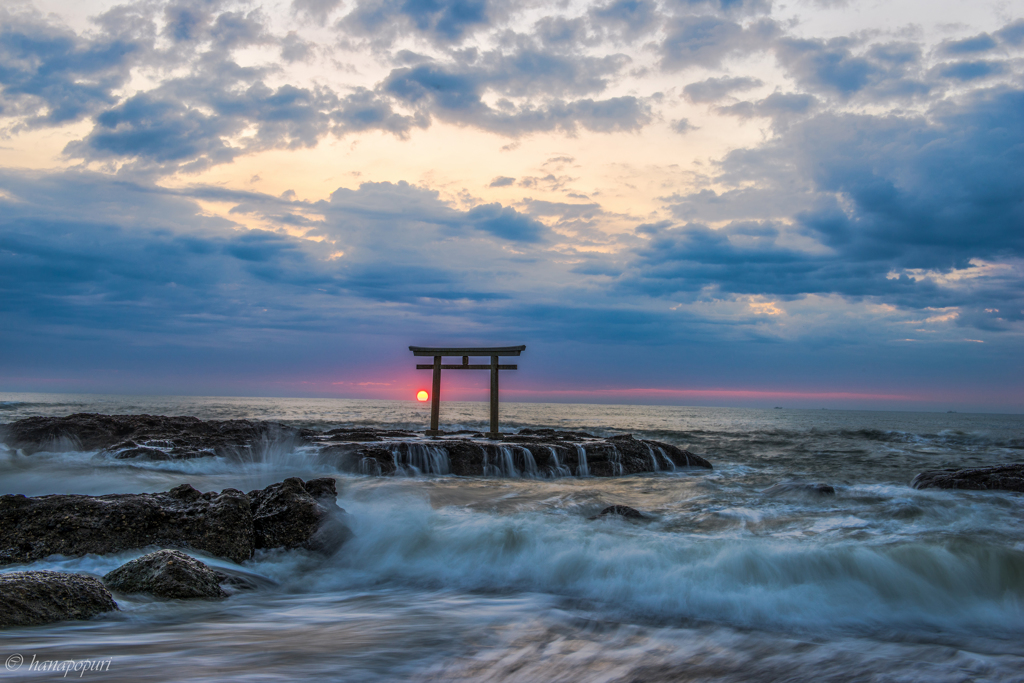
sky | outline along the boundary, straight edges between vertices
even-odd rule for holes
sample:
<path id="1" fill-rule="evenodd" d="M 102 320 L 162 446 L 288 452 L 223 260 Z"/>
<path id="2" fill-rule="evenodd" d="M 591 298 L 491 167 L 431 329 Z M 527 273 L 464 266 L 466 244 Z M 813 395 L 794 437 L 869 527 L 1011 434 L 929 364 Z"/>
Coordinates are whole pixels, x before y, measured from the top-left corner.
<path id="1" fill-rule="evenodd" d="M 726 0 L 297 0 L 261 3 L 214 0 L 8 0 L 0 5 L 0 391 L 377 398 L 410 400 L 429 383 L 407 346 L 527 344 L 517 371 L 502 373 L 503 401 L 1024 412 L 1024 1 Z M 445 399 L 487 400 L 488 372 L 445 373 Z"/>

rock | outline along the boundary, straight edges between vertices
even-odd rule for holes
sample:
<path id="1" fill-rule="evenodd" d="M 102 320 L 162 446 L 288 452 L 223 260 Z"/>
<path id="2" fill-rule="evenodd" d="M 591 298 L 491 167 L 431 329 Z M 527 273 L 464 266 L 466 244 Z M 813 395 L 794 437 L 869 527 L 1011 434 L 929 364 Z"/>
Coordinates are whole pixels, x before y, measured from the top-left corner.
<path id="1" fill-rule="evenodd" d="M 153 546 L 168 546 L 202 551 L 240 563 L 251 557 L 255 548 L 300 547 L 334 553 L 352 534 L 343 520 L 344 512 L 336 503 L 336 482 L 330 478 L 315 479 L 307 483 L 295 478 L 246 494 L 234 489 L 202 493 L 185 483 L 165 493 L 93 496 L 75 495 L 54 495 L 29 498 L 22 495 L 0 495 L 0 565 L 37 560 L 55 554 L 70 556 L 104 554 Z"/>
<path id="2" fill-rule="evenodd" d="M 307 493 L 315 499 L 319 500 L 326 497 L 332 501 L 336 501 L 337 495 L 337 483 L 335 479 L 331 477 L 324 477 L 304 482 L 304 488 Z"/>
<path id="3" fill-rule="evenodd" d="M 164 493 L 138 494 L 116 494 L 100 496 L 70 495 L 52 495 L 30 498 L 20 495 L 0 495 L 0 565 L 38 560 L 51 555 L 79 556 L 92 553 L 105 554 L 155 545 L 196 549 L 239 562 L 251 557 L 253 550 L 252 517 L 248 498 L 240 490 L 226 489 L 219 493 L 201 493 L 186 483 Z"/>
<path id="4" fill-rule="evenodd" d="M 436 438 L 429 441 L 382 441 L 373 444 L 359 443 L 344 444 L 333 441 L 324 445 L 318 455 L 320 463 L 356 473 L 378 476 L 409 473 L 450 474 L 461 476 L 529 476 L 552 477 L 583 475 L 606 477 L 690 467 L 712 469 L 712 464 L 702 457 L 663 442 L 638 439 L 630 435 L 600 439 L 584 433 L 524 429 L 500 442 L 458 438 Z"/>
<path id="5" fill-rule="evenodd" d="M 255 548 L 304 548 L 333 554 L 352 534 L 340 518 L 345 513 L 336 503 L 336 481 L 329 477 L 304 482 L 298 478 L 289 478 L 278 484 L 271 485 L 264 489 L 252 491 L 248 494 L 253 522 Z"/>
<path id="6" fill-rule="evenodd" d="M 593 435 L 585 432 L 577 432 L 556 430 L 548 428 L 537 429 L 523 428 L 518 433 L 519 436 L 543 437 L 550 440 L 575 441 L 586 439 L 593 439 L 598 438 Z M 505 438 L 515 439 L 514 436 Z"/>
<path id="7" fill-rule="evenodd" d="M 26 454 L 47 450 L 108 450 L 120 458 L 142 457 L 147 458 L 189 458 L 214 455 L 251 455 L 254 449 L 269 441 L 291 439 L 307 442 L 314 433 L 276 423 L 248 420 L 204 421 L 193 417 L 140 415 L 108 415 L 81 413 L 63 417 L 31 417 L 4 426 L 1 436 L 10 448 L 20 449 Z"/>
<path id="8" fill-rule="evenodd" d="M 172 459 L 170 454 L 166 451 L 155 448 L 147 447 L 134 447 L 121 450 L 116 452 L 115 457 L 117 459 L 165 460 Z"/>
<path id="9" fill-rule="evenodd" d="M 41 417 L 24 419 L 3 427 L 5 443 L 28 454 L 42 450 L 106 450 L 116 458 L 156 460 L 216 456 L 259 459 L 259 449 L 271 441 L 289 440 L 319 445 L 318 460 L 349 471 L 373 475 L 408 473 L 415 471 L 466 476 L 527 474 L 541 476 L 585 475 L 607 477 L 687 467 L 712 468 L 712 464 L 702 457 L 663 442 L 635 438 L 631 433 L 601 439 L 589 433 L 548 429 L 521 429 L 517 435 L 507 434 L 499 441 L 474 439 L 483 435 L 465 430 L 451 431 L 424 441 L 415 433 L 402 430 L 379 430 L 367 427 L 340 428 L 320 433 L 275 423 L 248 420 L 204 421 L 196 418 L 143 415 L 114 416 L 82 413 L 59 418 Z"/>
<path id="10" fill-rule="evenodd" d="M 178 550 L 163 549 L 133 560 L 110 572 L 103 577 L 103 581 L 109 589 L 126 594 L 145 593 L 168 599 L 226 598 L 228 594 L 220 587 L 218 574 L 205 564 Z"/>
<path id="11" fill-rule="evenodd" d="M 111 595 L 98 579 L 76 574 L 51 571 L 23 571 L 0 574 L 0 627 L 27 626 L 70 620 L 88 619 L 98 614 L 118 609 Z"/>
<path id="12" fill-rule="evenodd" d="M 591 519 L 595 519 L 603 516 L 616 515 L 629 519 L 646 519 L 645 515 L 632 507 L 621 505 L 612 505 L 605 508 L 596 516 Z"/>
<path id="13" fill-rule="evenodd" d="M 833 486 L 819 483 L 810 483 L 799 481 L 788 481 L 778 483 L 769 487 L 762 492 L 763 495 L 772 496 L 792 493 L 803 494 L 812 494 L 822 496 L 835 495 L 835 490 Z"/>
<path id="14" fill-rule="evenodd" d="M 915 489 L 936 488 L 970 490 L 1000 490 L 1024 492 L 1024 464 L 1009 464 L 982 468 L 935 470 L 920 473 L 911 481 L 910 486 Z"/>
<path id="15" fill-rule="evenodd" d="M 405 438 L 417 436 L 414 432 L 410 432 L 405 430 L 382 430 L 363 427 L 358 428 L 339 428 L 330 430 L 324 433 L 324 436 L 329 437 L 335 440 L 346 442 L 366 442 L 381 441 L 387 438 Z"/>
<path id="16" fill-rule="evenodd" d="M 277 582 L 267 577 L 235 569 L 219 567 L 212 569 L 221 588 L 227 587 L 227 592 L 232 593 L 245 590 L 256 590 L 272 588 L 278 586 Z"/>
<path id="17" fill-rule="evenodd" d="M 394 474 L 397 468 L 394 461 L 394 457 L 390 451 L 383 448 L 375 447 L 358 450 L 359 464 L 359 473 L 378 476 Z"/>

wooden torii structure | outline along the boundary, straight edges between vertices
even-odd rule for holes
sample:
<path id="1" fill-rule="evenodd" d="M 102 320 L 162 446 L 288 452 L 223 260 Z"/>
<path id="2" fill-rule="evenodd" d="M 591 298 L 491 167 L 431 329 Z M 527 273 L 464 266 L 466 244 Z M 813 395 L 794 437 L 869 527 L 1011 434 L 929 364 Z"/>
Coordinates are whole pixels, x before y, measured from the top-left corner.
<path id="1" fill-rule="evenodd" d="M 517 370 L 518 366 L 514 364 L 499 365 L 498 360 L 500 356 L 520 356 L 526 345 L 501 347 L 429 347 L 409 346 L 415 356 L 433 356 L 433 364 L 417 364 L 416 369 L 433 369 L 433 376 L 431 397 L 431 418 L 430 429 L 426 431 L 426 435 L 431 436 L 439 435 L 439 414 L 441 370 L 491 370 L 490 405 L 490 431 L 486 437 L 493 439 L 502 438 L 499 432 L 499 370 Z M 490 364 L 469 364 L 469 357 L 490 356 Z M 462 364 L 441 364 L 444 356 L 462 356 Z"/>

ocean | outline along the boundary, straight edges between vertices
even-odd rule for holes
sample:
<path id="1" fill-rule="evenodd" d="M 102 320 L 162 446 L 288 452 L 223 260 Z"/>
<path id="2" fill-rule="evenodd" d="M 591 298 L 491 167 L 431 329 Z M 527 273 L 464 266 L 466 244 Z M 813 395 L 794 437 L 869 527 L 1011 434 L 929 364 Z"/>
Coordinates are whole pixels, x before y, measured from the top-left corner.
<path id="1" fill-rule="evenodd" d="M 334 476 L 355 537 L 328 559 L 302 551 L 261 551 L 242 568 L 278 582 L 277 588 L 239 593 L 219 603 L 119 598 L 121 610 L 92 620 L 2 631 L 0 655 L 42 660 L 111 660 L 105 672 L 83 672 L 81 680 L 315 681 L 1024 681 L 1024 495 L 1006 492 L 912 490 L 907 484 L 921 470 L 1021 462 L 1024 457 L 1024 416 L 939 413 L 502 403 L 502 431 L 547 427 L 609 435 L 623 433 L 668 442 L 706 457 L 715 467 L 607 478 L 372 477 L 332 471 L 294 442 L 271 442 L 245 461 L 217 458 L 170 462 L 120 460 L 74 450 L 23 455 L 0 444 L 0 494 L 154 492 L 187 483 L 203 491 L 262 487 L 289 477 Z M 31 416 L 76 413 L 192 415 L 204 419 L 254 418 L 325 430 L 333 427 L 425 428 L 429 407 L 409 401 L 0 394 L 0 424 Z M 144 553 L 140 550 L 109 556 L 55 558 L 0 570 L 55 569 L 100 575 Z M 487 403 L 443 403 L 442 429 L 486 429 Z M 612 503 L 631 506 L 648 515 L 643 521 L 595 514 Z M 55 675 L 0 669 L 0 676 L 47 679 Z M 817 495 L 804 484 L 831 484 L 836 495 Z M 211 565 L 229 566 L 229 561 L 194 554 Z"/>

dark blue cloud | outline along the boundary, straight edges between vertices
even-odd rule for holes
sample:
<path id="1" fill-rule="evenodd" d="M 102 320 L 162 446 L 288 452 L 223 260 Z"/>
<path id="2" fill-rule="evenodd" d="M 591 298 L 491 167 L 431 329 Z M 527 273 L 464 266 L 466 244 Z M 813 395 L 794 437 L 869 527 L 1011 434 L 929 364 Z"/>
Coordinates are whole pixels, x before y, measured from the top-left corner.
<path id="1" fill-rule="evenodd" d="M 359 120 L 351 113 L 359 104 L 358 93 L 342 103 L 329 91 L 304 89 L 285 84 L 274 90 L 261 81 L 262 73 L 227 62 L 208 65 L 207 69 L 187 77 L 167 81 L 155 89 L 138 94 L 96 116 L 94 129 L 83 139 L 69 144 L 64 152 L 74 157 L 88 159 L 119 158 L 136 162 L 142 168 L 159 167 L 166 171 L 197 170 L 234 159 L 238 154 L 278 147 L 296 148 L 313 146 L 329 130 L 333 111 L 338 127 L 345 130 Z M 400 127 L 393 116 L 374 122 L 381 127 Z M 231 140 L 251 126 L 256 130 L 239 144 Z"/>
<path id="2" fill-rule="evenodd" d="M 290 63 L 309 60 L 315 54 L 315 45 L 302 39 L 296 32 L 293 31 L 288 33 L 285 37 L 281 39 L 281 56 L 286 62 Z"/>
<path id="3" fill-rule="evenodd" d="M 735 104 L 716 108 L 717 112 L 746 118 L 759 117 L 771 118 L 773 122 L 773 129 L 780 130 L 790 125 L 793 120 L 804 117 L 817 109 L 819 102 L 813 95 L 798 93 L 786 93 L 776 92 L 757 102 L 742 101 Z"/>
<path id="4" fill-rule="evenodd" d="M 600 204 L 594 202 L 586 203 L 555 202 L 531 199 L 525 199 L 523 203 L 530 215 L 539 216 L 557 216 L 564 220 L 569 219 L 591 219 L 604 213 Z"/>
<path id="5" fill-rule="evenodd" d="M 554 56 L 528 52 L 509 59 L 495 58 L 492 63 L 471 67 L 444 66 L 433 63 L 395 69 L 383 83 L 382 90 L 407 106 L 417 107 L 421 113 L 456 123 L 473 125 L 483 129 L 514 136 L 529 132 L 561 129 L 571 133 L 578 127 L 604 132 L 637 129 L 652 120 L 649 104 L 633 95 L 602 100 L 587 98 L 569 100 L 547 97 L 540 106 L 528 103 L 516 105 L 504 99 L 499 108 L 490 107 L 483 99 L 485 92 L 492 88 L 502 93 L 525 95 L 547 83 L 549 91 L 574 91 L 603 90 L 607 81 L 593 74 L 615 71 L 621 67 L 621 59 L 611 57 L 589 63 L 594 68 L 582 73 L 571 62 Z"/>
<path id="6" fill-rule="evenodd" d="M 950 56 L 973 54 L 990 51 L 997 46 L 995 39 L 987 33 L 983 33 L 972 37 L 956 40 L 945 41 L 939 48 L 939 51 L 945 55 Z"/>
<path id="7" fill-rule="evenodd" d="M 224 12 L 218 15 L 210 29 L 210 36 L 215 45 L 223 49 L 237 48 L 271 41 L 264 24 L 265 20 L 257 9 L 248 13 L 238 12 Z"/>
<path id="8" fill-rule="evenodd" d="M 0 8 L 0 113 L 7 117 L 21 116 L 27 126 L 51 126 L 79 120 L 116 101 L 115 92 L 127 82 L 134 59 L 150 49 L 144 35 L 139 40 L 106 32 L 91 40 L 82 38 L 68 30 L 51 24 L 34 14 L 15 14 Z"/>
<path id="9" fill-rule="evenodd" d="M 531 218 L 519 213 L 510 207 L 503 207 L 497 203 L 476 206 L 466 214 L 466 219 L 476 228 L 505 240 L 527 243 L 540 241 L 545 230 L 544 226 Z"/>
<path id="10" fill-rule="evenodd" d="M 436 41 L 443 42 L 458 42 L 477 29 L 484 28 L 490 24 L 494 11 L 488 0 L 386 0 L 382 2 L 363 0 L 342 20 L 342 25 L 354 32 L 373 36 L 376 40 L 389 39 L 399 33 L 401 28 L 411 28 Z"/>
<path id="11" fill-rule="evenodd" d="M 383 130 L 404 138 L 413 127 L 426 128 L 429 124 L 429 117 L 421 111 L 411 116 L 397 113 L 388 99 L 377 92 L 364 88 L 357 88 L 354 92 L 340 99 L 338 108 L 330 114 L 332 121 L 336 124 L 333 131 L 339 135 L 366 130 Z"/>
<path id="12" fill-rule="evenodd" d="M 772 6 L 770 0 L 670 0 L 666 3 L 667 7 L 679 12 L 693 12 L 697 10 L 710 11 L 722 14 L 740 15 L 764 13 L 770 11 Z"/>
<path id="13" fill-rule="evenodd" d="M 919 78 L 920 49 L 903 43 L 875 44 L 857 54 L 853 49 L 861 47 L 858 41 L 848 37 L 842 37 L 825 40 L 801 39 L 786 37 L 778 40 L 775 45 L 776 55 L 781 65 L 807 90 L 848 98 L 857 95 L 876 100 L 922 96 L 930 93 L 931 87 Z"/>
<path id="14" fill-rule="evenodd" d="M 716 67 L 728 56 L 749 54 L 766 49 L 779 31 L 777 24 L 771 20 L 763 19 L 745 26 L 735 21 L 715 15 L 684 15 L 671 20 L 666 27 L 666 37 L 660 47 L 662 68 L 672 71 L 692 66 Z"/>
<path id="15" fill-rule="evenodd" d="M 675 132 L 682 135 L 694 130 L 696 128 L 688 121 L 690 120 L 684 118 L 684 119 L 675 120 L 670 125 L 671 129 Z"/>
<path id="16" fill-rule="evenodd" d="M 703 81 L 689 84 L 683 88 L 683 92 L 686 99 L 694 103 L 702 103 L 715 102 L 725 98 L 735 92 L 741 92 L 765 85 L 760 79 L 749 77 L 721 77 L 719 78 L 709 78 Z"/>
<path id="17" fill-rule="evenodd" d="M 432 33 L 449 40 L 460 39 L 468 30 L 488 23 L 488 3 L 483 0 L 403 0 L 400 11 L 411 18 L 418 30 L 427 33 Z"/>
<path id="18" fill-rule="evenodd" d="M 660 19 L 657 4 L 648 0 L 615 0 L 607 4 L 594 6 L 589 11 L 590 20 L 594 25 L 612 32 L 623 40 L 632 40 L 647 33 L 656 27 Z"/>
<path id="19" fill-rule="evenodd" d="M 992 89 L 936 105 L 926 118 L 823 113 L 795 124 L 760 149 L 734 151 L 723 160 L 721 180 L 745 187 L 720 196 L 708 190 L 674 199 L 673 212 L 691 222 L 677 227 L 647 226 L 637 232 L 648 239 L 636 252 L 638 259 L 621 277 L 622 288 L 662 295 L 697 292 L 710 285 L 724 292 L 792 297 L 814 292 L 871 298 L 910 308 L 964 306 L 962 324 L 993 324 L 996 309 L 1005 322 L 1023 318 L 1024 300 L 1019 274 L 983 279 L 970 284 L 940 286 L 933 280 L 907 275 L 914 272 L 948 273 L 982 262 L 1024 261 L 1024 177 L 1016 171 L 1024 161 L 1024 90 Z M 731 220 L 724 228 L 713 230 L 693 220 Z M 744 216 L 775 215 L 781 222 L 749 221 Z M 798 247 L 799 237 L 812 239 L 819 248 Z"/>
<path id="20" fill-rule="evenodd" d="M 1016 47 L 1024 44 L 1024 19 L 1019 19 L 1016 21 L 1012 22 L 995 32 L 995 36 L 1004 44 Z"/>
<path id="21" fill-rule="evenodd" d="M 968 82 L 986 78 L 990 76 L 1001 74 L 1005 72 L 1005 66 L 1000 62 L 981 60 L 946 63 L 939 65 L 935 70 L 940 77 L 963 82 Z"/>
<path id="22" fill-rule="evenodd" d="M 126 169 L 153 173 L 192 172 L 234 160 L 239 155 L 270 149 L 314 146 L 326 134 L 344 135 L 377 129 L 405 138 L 413 128 L 427 128 L 434 119 L 515 136 L 537 131 L 634 131 L 655 120 L 649 99 L 638 96 L 599 97 L 628 67 L 630 60 L 622 54 L 586 55 L 578 49 L 591 33 L 582 19 L 542 18 L 537 26 L 555 33 L 531 35 L 507 31 L 494 49 L 451 51 L 437 61 L 419 56 L 396 69 L 374 88 L 355 87 L 342 96 L 327 87 L 267 86 L 273 67 L 241 67 L 232 52 L 255 44 L 278 45 L 287 61 L 309 59 L 313 49 L 293 32 L 281 38 L 272 36 L 260 11 L 237 11 L 219 3 L 174 0 L 165 4 L 114 8 L 96 20 L 102 31 L 91 41 L 28 16 L 6 23 L 0 38 L 0 80 L 5 85 L 0 103 L 5 113 L 31 125 L 93 117 L 93 131 L 64 150 L 72 158 L 123 163 Z M 356 7 L 349 20 L 393 10 L 424 32 L 449 43 L 473 26 L 484 26 L 494 17 L 487 5 L 474 1 L 398 0 L 387 6 Z M 176 72 L 176 76 L 121 100 L 113 93 L 124 85 L 133 65 Z M 642 3 L 624 2 L 598 8 L 602 20 L 633 25 L 653 10 Z M 174 45 L 156 47 L 157 15 L 163 15 L 163 36 Z M 296 11 L 319 13 L 313 6 Z M 134 42 L 120 36 L 140 35 Z"/>
<path id="23" fill-rule="evenodd" d="M 550 49 L 560 50 L 573 50 L 582 45 L 593 44 L 597 41 L 588 36 L 588 27 L 586 21 L 581 18 L 568 18 L 560 16 L 548 16 L 540 19 L 533 25 L 533 32 L 539 43 Z"/>
<path id="24" fill-rule="evenodd" d="M 523 254 L 506 256 L 500 245 L 512 242 L 523 248 L 542 240 L 547 229 L 529 217 L 495 203 L 463 212 L 450 208 L 433 192 L 405 184 L 367 184 L 356 190 L 338 190 L 330 202 L 306 203 L 252 193 L 226 193 L 217 187 L 170 191 L 154 186 L 119 182 L 97 174 L 77 173 L 20 175 L 0 172 L 0 315 L 36 330 L 58 324 L 95 333 L 112 330 L 176 337 L 219 330 L 287 329 L 296 334 L 348 325 L 352 312 L 381 324 L 380 314 L 364 308 L 370 302 L 389 302 L 418 308 L 426 300 L 497 305 L 513 296 L 494 282 L 503 269 L 512 277 L 533 257 Z M 227 221 L 205 218 L 192 196 L 239 202 L 233 215 L 249 214 L 280 225 L 302 226 L 327 239 L 312 241 L 278 231 L 240 230 Z M 296 220 L 310 212 L 323 216 L 320 220 Z"/>

